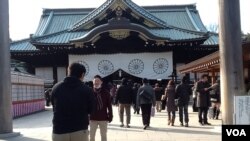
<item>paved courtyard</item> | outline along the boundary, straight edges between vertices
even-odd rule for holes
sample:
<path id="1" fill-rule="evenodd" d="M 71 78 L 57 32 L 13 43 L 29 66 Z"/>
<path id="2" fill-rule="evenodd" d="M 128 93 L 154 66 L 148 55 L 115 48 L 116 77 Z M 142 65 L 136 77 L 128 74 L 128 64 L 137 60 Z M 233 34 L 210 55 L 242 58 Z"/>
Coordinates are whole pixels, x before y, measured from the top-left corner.
<path id="1" fill-rule="evenodd" d="M 191 106 L 189 110 L 190 116 L 190 120 L 189 127 L 183 127 L 179 125 L 179 121 L 178 114 L 176 119 L 175 126 L 167 126 L 167 115 L 165 110 L 159 113 L 156 113 L 155 117 L 152 117 L 151 122 L 151 127 L 146 130 L 142 129 L 141 115 L 137 115 L 132 113 L 131 122 L 131 128 L 119 127 L 120 124 L 118 116 L 118 108 L 114 106 L 113 108 L 114 112 L 114 118 L 113 122 L 109 124 L 108 129 L 108 141 L 221 141 L 221 120 L 214 120 L 210 119 L 209 122 L 213 124 L 210 126 L 200 126 L 197 121 L 197 113 L 192 111 Z M 0 141 L 51 141 L 52 123 L 51 124 L 52 115 L 52 111 L 51 107 L 47 107 L 45 111 L 26 116 L 19 118 L 13 120 L 13 124 L 14 132 L 20 132 L 21 136 L 11 138 L 3 139 Z M 96 141 L 100 141 L 100 137 L 99 130 L 97 130 Z"/>

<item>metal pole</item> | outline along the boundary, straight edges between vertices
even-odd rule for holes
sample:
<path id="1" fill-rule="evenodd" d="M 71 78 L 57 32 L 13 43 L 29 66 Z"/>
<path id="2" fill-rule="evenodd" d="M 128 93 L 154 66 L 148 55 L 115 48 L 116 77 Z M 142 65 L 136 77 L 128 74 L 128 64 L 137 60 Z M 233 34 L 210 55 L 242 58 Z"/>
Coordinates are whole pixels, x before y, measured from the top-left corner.
<path id="1" fill-rule="evenodd" d="M 0 0 L 0 22 L 1 20 L 0 29 L 0 79 L 0 138 L 12 137 L 15 136 L 19 135 L 19 133 L 13 133 L 12 112 L 11 105 L 12 107 L 11 92 L 11 84 L 10 63 L 10 53 L 9 48 L 10 50 L 9 43 L 10 42 L 9 35 L 9 9 L 8 0 Z"/>
<path id="2" fill-rule="evenodd" d="M 234 106 L 235 108 L 234 101 L 234 96 L 239 95 L 243 95 L 244 93 L 243 70 L 243 66 L 241 38 L 240 12 L 240 5 L 238 0 L 219 0 L 219 17 L 220 15 L 219 22 L 219 51 L 221 63 L 220 64 L 221 94 L 222 106 L 221 104 L 222 112 L 222 124 L 234 124 L 234 113 L 235 115 Z"/>

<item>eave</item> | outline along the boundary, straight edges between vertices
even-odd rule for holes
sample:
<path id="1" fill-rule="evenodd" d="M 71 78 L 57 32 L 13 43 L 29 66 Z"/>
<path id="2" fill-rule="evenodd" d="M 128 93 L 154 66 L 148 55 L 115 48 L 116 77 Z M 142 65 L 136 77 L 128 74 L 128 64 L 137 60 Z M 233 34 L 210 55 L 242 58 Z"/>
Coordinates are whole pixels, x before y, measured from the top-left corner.
<path id="1" fill-rule="evenodd" d="M 184 65 L 177 67 L 177 71 L 181 73 L 193 73 L 208 72 L 212 70 L 218 72 L 219 72 L 220 68 L 220 60 L 219 51 L 217 51 L 213 53 L 201 58 Z M 244 42 L 242 43 L 243 57 L 243 61 L 246 62 L 250 61 L 250 54 L 249 56 L 250 50 L 250 42 Z"/>

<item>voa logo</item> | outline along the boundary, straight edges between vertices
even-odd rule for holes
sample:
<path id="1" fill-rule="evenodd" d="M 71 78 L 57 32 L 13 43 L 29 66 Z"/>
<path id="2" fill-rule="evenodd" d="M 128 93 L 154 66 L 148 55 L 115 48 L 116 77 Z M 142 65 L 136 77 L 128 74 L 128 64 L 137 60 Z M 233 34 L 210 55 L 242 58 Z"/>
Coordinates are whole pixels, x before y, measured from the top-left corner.
<path id="1" fill-rule="evenodd" d="M 226 132 L 228 136 L 246 136 L 246 133 L 244 129 L 226 129 Z"/>

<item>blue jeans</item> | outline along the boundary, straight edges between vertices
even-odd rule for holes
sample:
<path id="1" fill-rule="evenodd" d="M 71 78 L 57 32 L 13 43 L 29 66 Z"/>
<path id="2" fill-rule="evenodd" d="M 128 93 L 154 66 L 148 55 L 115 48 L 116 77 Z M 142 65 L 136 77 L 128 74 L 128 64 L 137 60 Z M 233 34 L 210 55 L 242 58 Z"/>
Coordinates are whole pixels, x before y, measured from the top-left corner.
<path id="1" fill-rule="evenodd" d="M 189 122 L 188 109 L 188 105 L 189 104 L 185 105 L 178 106 L 179 110 L 179 120 L 182 124 L 183 122 L 183 116 L 184 114 L 184 119 L 185 123 L 188 123 Z"/>

